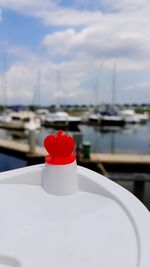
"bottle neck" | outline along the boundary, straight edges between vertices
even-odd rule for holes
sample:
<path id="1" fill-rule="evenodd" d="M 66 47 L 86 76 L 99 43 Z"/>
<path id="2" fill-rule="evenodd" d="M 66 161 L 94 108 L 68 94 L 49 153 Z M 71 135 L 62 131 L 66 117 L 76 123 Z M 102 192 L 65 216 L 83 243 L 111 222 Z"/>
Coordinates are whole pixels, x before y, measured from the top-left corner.
<path id="1" fill-rule="evenodd" d="M 77 169 L 77 165 L 75 160 L 73 163 L 64 165 L 59 165 L 45 164 L 45 167 L 43 173 L 42 180 L 42 184 L 43 188 L 47 193 L 57 195 L 68 195 L 76 193 L 78 190 L 78 184 Z"/>

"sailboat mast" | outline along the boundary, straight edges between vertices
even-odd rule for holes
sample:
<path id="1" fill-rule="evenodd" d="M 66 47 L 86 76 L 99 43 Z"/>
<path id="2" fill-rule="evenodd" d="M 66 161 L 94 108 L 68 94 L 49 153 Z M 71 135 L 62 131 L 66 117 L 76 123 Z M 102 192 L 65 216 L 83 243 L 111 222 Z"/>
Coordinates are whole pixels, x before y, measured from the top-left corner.
<path id="1" fill-rule="evenodd" d="M 96 108 L 98 108 L 99 104 L 99 98 L 98 85 L 98 77 L 96 77 L 94 89 L 95 89 L 95 100 Z"/>
<path id="2" fill-rule="evenodd" d="M 58 70 L 57 73 L 57 94 L 56 99 L 57 99 L 56 103 L 56 107 L 59 111 L 60 107 L 60 91 L 61 77 L 60 70 Z"/>
<path id="3" fill-rule="evenodd" d="M 3 59 L 3 103 L 4 109 L 6 109 L 8 104 L 7 101 L 7 76 L 6 72 L 7 66 L 7 59 L 6 54 L 4 54 Z"/>
<path id="4" fill-rule="evenodd" d="M 37 95 L 38 93 L 37 106 L 38 104 L 40 108 L 41 104 L 41 71 L 38 72 L 37 83 Z"/>
<path id="5" fill-rule="evenodd" d="M 100 73 L 96 76 L 94 90 L 95 88 L 95 96 L 96 98 L 95 103 L 97 108 L 99 107 L 100 103 L 100 87 L 102 78 L 102 74 L 104 63 L 104 61 L 100 61 L 98 65 L 98 73 Z M 101 100 L 102 102 L 102 99 Z"/>
<path id="6" fill-rule="evenodd" d="M 40 107 L 41 105 L 41 73 L 40 69 L 37 73 L 37 78 L 35 86 L 33 91 L 33 95 L 32 104 L 34 107 L 35 108 Z"/>
<path id="7" fill-rule="evenodd" d="M 114 61 L 113 70 L 112 85 L 112 104 L 114 107 L 116 100 L 116 61 Z"/>

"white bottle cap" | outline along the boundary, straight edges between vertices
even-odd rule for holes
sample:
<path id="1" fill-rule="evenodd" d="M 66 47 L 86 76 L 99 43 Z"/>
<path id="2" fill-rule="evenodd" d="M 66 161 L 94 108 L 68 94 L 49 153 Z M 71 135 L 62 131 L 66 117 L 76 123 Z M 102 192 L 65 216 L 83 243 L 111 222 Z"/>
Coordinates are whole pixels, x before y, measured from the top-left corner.
<path id="1" fill-rule="evenodd" d="M 43 173 L 42 181 L 42 185 L 45 191 L 48 193 L 59 195 L 65 195 L 72 194 L 78 191 L 78 187 L 77 168 L 76 160 L 74 152 L 74 146 L 75 146 L 73 138 L 65 134 L 62 134 L 62 131 L 58 131 L 58 132 L 57 136 L 53 135 L 47 136 L 44 141 L 44 143 L 45 147 L 49 154 L 46 158 L 46 162 L 45 167 Z"/>

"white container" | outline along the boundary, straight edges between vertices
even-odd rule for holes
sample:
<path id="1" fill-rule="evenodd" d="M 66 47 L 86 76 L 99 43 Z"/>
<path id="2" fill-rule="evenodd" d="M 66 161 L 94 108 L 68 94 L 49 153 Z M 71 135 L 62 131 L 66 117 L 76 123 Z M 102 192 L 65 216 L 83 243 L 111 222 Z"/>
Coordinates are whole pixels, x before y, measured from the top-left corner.
<path id="1" fill-rule="evenodd" d="M 48 193 L 43 189 L 42 184 L 44 165 L 37 165 L 39 166 L 29 167 L 7 172 L 0 174 L 0 266 L 29 267 L 45 267 L 49 266 L 58 267 L 91 267 L 95 266 L 112 267 L 150 267 L 150 261 L 149 251 L 150 245 L 150 216 L 148 211 L 139 200 L 126 190 L 115 183 L 96 173 L 82 167 L 78 167 L 77 173 L 79 185 L 78 191 L 71 194 L 63 195 L 56 195 Z"/>

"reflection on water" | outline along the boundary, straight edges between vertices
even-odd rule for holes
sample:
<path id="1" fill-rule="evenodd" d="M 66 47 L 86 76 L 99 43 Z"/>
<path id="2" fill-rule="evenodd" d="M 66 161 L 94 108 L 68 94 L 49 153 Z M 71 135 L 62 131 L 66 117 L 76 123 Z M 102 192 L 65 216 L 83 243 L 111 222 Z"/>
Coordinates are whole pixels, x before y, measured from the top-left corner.
<path id="1" fill-rule="evenodd" d="M 16 158 L 11 156 L 5 155 L 0 153 L 0 172 L 14 169 L 22 167 L 25 167 L 26 165 L 26 161 L 21 159 Z"/>
<path id="2" fill-rule="evenodd" d="M 150 154 L 150 122 L 144 125 L 132 125 L 129 127 L 122 128 L 116 127 L 106 127 L 102 128 L 98 126 L 94 126 L 80 125 L 79 128 L 79 132 L 71 132 L 67 131 L 67 133 L 74 135 L 81 133 L 83 141 L 91 141 L 91 152 L 116 153 L 127 153 L 146 154 Z M 0 171 L 3 171 L 25 166 L 26 162 L 22 160 L 15 158 L 11 156 L 0 154 Z M 23 132 L 8 131 L 0 128 L 0 138 L 8 139 L 12 139 L 25 142 L 25 140 L 27 137 L 27 133 L 22 131 Z M 55 134 L 57 130 L 49 128 L 43 128 L 36 133 L 36 143 L 41 146 L 43 145 L 43 141 L 46 135 L 51 134 Z"/>
<path id="3" fill-rule="evenodd" d="M 112 128 L 89 127 L 84 125 L 80 126 L 81 131 L 83 132 L 84 140 L 87 140 L 91 142 L 91 149 L 93 152 L 114 153 L 131 153 L 146 154 L 150 154 L 150 123 L 149 123 L 145 125 L 131 125 L 130 127 L 122 128 Z"/>

